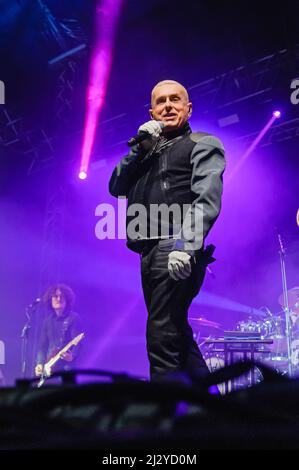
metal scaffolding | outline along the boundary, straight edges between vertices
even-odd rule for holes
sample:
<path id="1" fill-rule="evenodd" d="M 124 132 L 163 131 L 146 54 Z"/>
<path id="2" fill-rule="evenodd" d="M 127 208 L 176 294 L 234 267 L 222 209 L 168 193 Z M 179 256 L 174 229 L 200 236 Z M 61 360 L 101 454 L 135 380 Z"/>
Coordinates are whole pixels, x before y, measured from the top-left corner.
<path id="1" fill-rule="evenodd" d="M 55 113 L 55 118 L 60 122 L 62 126 L 67 125 L 70 119 L 71 114 L 73 110 L 73 106 L 75 87 L 75 81 L 76 71 L 78 66 L 77 62 L 73 60 L 69 60 L 65 65 L 60 71 L 58 75 L 57 84 L 56 100 Z"/>
<path id="2" fill-rule="evenodd" d="M 40 263 L 40 271 L 38 289 L 40 295 L 51 285 L 61 282 L 61 274 L 63 255 L 63 251 L 65 227 L 66 201 L 66 191 L 65 186 L 55 178 L 54 171 L 48 178 L 47 197 L 44 218 L 43 233 L 42 237 Z M 42 318 L 41 316 L 36 316 L 33 323 L 32 334 L 32 358 L 36 357 Z"/>
<path id="3" fill-rule="evenodd" d="M 55 162 L 55 155 L 57 150 L 60 146 L 60 140 L 66 137 L 70 132 L 70 124 L 72 121 L 72 114 L 74 110 L 75 84 L 76 76 L 79 64 L 86 51 L 85 45 L 81 45 L 76 55 L 72 54 L 70 59 L 66 53 L 56 61 L 52 60 L 49 66 L 52 70 L 55 76 L 56 86 L 52 121 L 54 124 L 49 128 L 42 127 L 37 124 L 33 125 L 29 121 L 25 115 L 19 115 L 15 110 L 11 110 L 8 106 L 0 106 L 0 144 L 4 149 L 9 147 L 13 152 L 20 155 L 24 155 L 28 162 L 28 167 L 27 176 L 41 169 L 47 168 Z"/>
<path id="4" fill-rule="evenodd" d="M 270 128 L 261 141 L 258 146 L 263 147 L 289 140 L 299 137 L 299 117 L 294 119 L 277 124 Z M 235 140 L 244 145 L 244 147 L 249 147 L 254 140 L 258 136 L 259 132 L 255 132 L 240 137 Z"/>
<path id="5" fill-rule="evenodd" d="M 238 112 L 239 107 L 246 103 L 253 108 L 260 106 L 275 97 L 276 90 L 285 80 L 287 71 L 291 84 L 292 71 L 298 69 L 299 63 L 299 44 L 292 50 L 284 49 L 253 62 L 239 67 L 196 84 L 188 88 L 192 100 L 196 105 L 196 109 L 208 120 L 210 115 L 215 117 L 219 111 L 228 110 L 230 106 L 234 105 L 234 113 Z M 55 163 L 55 151 L 60 148 L 62 140 L 72 136 L 72 130 L 69 124 L 72 115 L 74 96 L 76 92 L 75 79 L 78 65 L 86 51 L 85 44 L 60 56 L 49 62 L 49 66 L 57 70 L 57 80 L 55 100 L 55 119 L 56 125 L 53 131 L 38 127 L 32 128 L 26 128 L 26 118 L 16 115 L 4 106 L 0 106 L 0 143 L 4 148 L 9 146 L 19 153 L 29 157 L 28 174 L 38 171 Z M 130 122 L 133 113 L 123 113 L 101 122 L 99 126 L 99 131 L 102 135 L 110 137 L 105 139 L 110 148 L 124 143 L 127 139 Z M 298 137 L 297 119 L 274 126 L 260 145 L 269 145 L 275 142 Z M 239 139 L 250 144 L 258 132 L 244 134 Z M 135 115 L 143 111 L 147 104 L 142 106 L 139 110 L 135 110 Z"/>
<path id="6" fill-rule="evenodd" d="M 285 49 L 266 56 L 252 63 L 238 67 L 232 70 L 207 80 L 194 85 L 188 88 L 193 101 L 199 101 L 196 105 L 203 113 L 224 108 L 233 105 L 249 100 L 255 100 L 256 103 L 261 103 L 271 96 L 271 94 L 287 70 L 291 71 L 294 67 L 294 53 Z M 298 55 L 297 57 L 297 64 L 299 64 Z"/>

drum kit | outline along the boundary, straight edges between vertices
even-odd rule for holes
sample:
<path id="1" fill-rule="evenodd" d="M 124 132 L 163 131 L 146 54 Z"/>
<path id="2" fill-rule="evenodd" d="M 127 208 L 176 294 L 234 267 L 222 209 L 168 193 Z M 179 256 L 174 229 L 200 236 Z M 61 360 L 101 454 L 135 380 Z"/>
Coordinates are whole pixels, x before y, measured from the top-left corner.
<path id="1" fill-rule="evenodd" d="M 288 374 L 289 368 L 289 362 L 291 362 L 294 377 L 299 375 L 299 287 L 295 287 L 287 291 L 287 295 L 290 323 L 290 361 L 288 352 L 286 328 L 286 315 L 284 305 L 284 295 L 279 296 L 278 301 L 282 309 L 278 314 L 273 315 L 269 309 L 265 307 L 260 309 L 261 315 L 254 318 L 250 317 L 237 323 L 234 329 L 237 337 L 255 336 L 261 340 L 270 340 L 269 344 L 263 345 L 255 355 L 255 360 L 262 362 L 283 374 Z M 225 363 L 223 353 L 219 352 L 215 353 L 215 349 L 211 340 L 218 340 L 225 337 L 224 327 L 219 323 L 210 321 L 202 317 L 197 318 L 191 317 L 189 319 L 195 333 L 194 338 L 202 351 L 207 364 L 211 371 L 224 367 Z"/>

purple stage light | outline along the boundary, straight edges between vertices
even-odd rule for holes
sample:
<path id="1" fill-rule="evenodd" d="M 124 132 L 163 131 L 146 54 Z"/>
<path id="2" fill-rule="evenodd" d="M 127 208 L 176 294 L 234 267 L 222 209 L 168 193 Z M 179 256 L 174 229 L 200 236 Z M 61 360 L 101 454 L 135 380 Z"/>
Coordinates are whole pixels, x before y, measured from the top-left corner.
<path id="1" fill-rule="evenodd" d="M 80 178 L 78 179 L 85 180 L 87 177 L 87 173 L 84 171 L 80 171 L 78 177 Z"/>
<path id="2" fill-rule="evenodd" d="M 113 47 L 117 23 L 121 10 L 123 0 L 98 0 L 95 13 L 95 24 L 96 32 L 95 45 L 91 56 L 89 82 L 87 89 L 86 102 L 86 113 L 81 160 L 80 171 L 87 171 L 94 141 L 100 112 L 103 106 L 109 78 L 113 55 Z"/>
<path id="3" fill-rule="evenodd" d="M 260 132 L 246 151 L 241 157 L 236 165 L 226 179 L 226 183 L 230 182 L 238 172 L 246 160 L 249 156 L 256 148 L 265 135 L 269 130 L 275 121 L 280 117 L 281 113 L 277 110 L 278 111 L 274 111 L 271 117 L 268 122 Z"/>

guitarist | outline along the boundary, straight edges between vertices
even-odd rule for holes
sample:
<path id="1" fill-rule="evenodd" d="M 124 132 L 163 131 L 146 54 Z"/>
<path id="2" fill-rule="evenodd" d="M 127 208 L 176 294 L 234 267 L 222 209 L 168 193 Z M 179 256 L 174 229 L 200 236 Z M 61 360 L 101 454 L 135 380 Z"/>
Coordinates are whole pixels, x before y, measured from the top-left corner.
<path id="1" fill-rule="evenodd" d="M 62 284 L 58 284 L 49 287 L 44 296 L 44 302 L 48 305 L 49 313 L 45 318 L 42 324 L 35 371 L 35 376 L 41 376 L 43 372 L 43 368 L 45 363 L 56 354 L 70 341 L 82 331 L 80 318 L 78 314 L 72 311 L 75 299 L 75 295 L 73 291 L 69 286 Z M 80 346 L 77 347 L 64 353 L 61 357 L 57 364 L 57 369 L 69 369 L 74 368 Z"/>

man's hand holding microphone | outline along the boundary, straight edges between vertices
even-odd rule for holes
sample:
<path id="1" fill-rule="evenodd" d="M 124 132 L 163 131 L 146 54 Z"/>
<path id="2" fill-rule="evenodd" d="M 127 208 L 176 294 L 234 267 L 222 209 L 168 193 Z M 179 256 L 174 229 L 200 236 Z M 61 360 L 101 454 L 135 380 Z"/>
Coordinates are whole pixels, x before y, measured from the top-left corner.
<path id="1" fill-rule="evenodd" d="M 164 127 L 164 123 L 161 121 L 151 120 L 141 125 L 138 129 L 138 134 L 130 139 L 128 142 L 128 145 L 131 146 L 138 144 L 149 138 L 153 138 L 157 139 L 160 135 L 161 134 Z"/>

